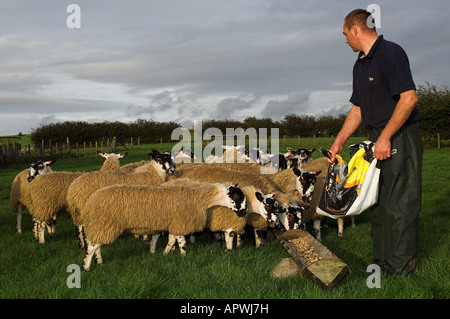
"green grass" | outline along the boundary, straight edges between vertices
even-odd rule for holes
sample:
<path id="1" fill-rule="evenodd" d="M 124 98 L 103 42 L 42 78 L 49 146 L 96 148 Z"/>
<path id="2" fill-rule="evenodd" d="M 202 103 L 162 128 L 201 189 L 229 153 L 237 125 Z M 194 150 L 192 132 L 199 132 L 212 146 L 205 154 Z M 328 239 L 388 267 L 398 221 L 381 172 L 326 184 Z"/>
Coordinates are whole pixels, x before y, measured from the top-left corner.
<path id="1" fill-rule="evenodd" d="M 167 242 L 167 236 L 161 236 L 155 255 L 149 254 L 149 243 L 127 235 L 121 236 L 115 243 L 102 247 L 103 265 L 92 263 L 91 272 L 81 272 L 81 288 L 68 288 L 66 282 L 71 273 L 66 272 L 70 264 L 81 265 L 84 253 L 77 245 L 73 224 L 67 213 L 58 214 L 56 235 L 46 235 L 46 245 L 39 245 L 32 235 L 31 226 L 31 217 L 25 210 L 22 224 L 23 234 L 17 234 L 15 228 L 15 215 L 9 211 L 9 190 L 14 176 L 29 165 L 16 165 L 0 171 L 0 298 L 89 299 L 93 298 L 174 299 L 320 299 L 324 298 L 349 299 L 448 299 L 450 295 L 450 247 L 449 234 L 450 224 L 448 202 L 450 195 L 448 186 L 450 153 L 448 149 L 436 150 L 425 150 L 423 170 L 423 204 L 420 222 L 419 252 L 417 269 L 413 275 L 383 277 L 380 289 L 369 289 L 366 284 L 367 274 L 361 272 L 372 262 L 369 212 L 356 216 L 356 227 L 350 227 L 350 220 L 345 220 L 346 226 L 343 237 L 338 237 L 336 221 L 330 220 L 328 227 L 322 230 L 323 244 L 350 266 L 351 271 L 333 290 L 324 290 L 309 279 L 300 275 L 288 279 L 276 280 L 270 279 L 269 274 L 272 269 L 282 258 L 290 257 L 281 244 L 274 240 L 259 249 L 255 249 L 252 229 L 247 229 L 242 247 L 226 253 L 224 243 L 215 241 L 209 232 L 199 234 L 195 244 L 188 244 L 188 256 L 182 257 L 177 250 L 163 257 L 162 252 Z M 53 168 L 57 170 L 88 171 L 98 169 L 104 161 L 98 156 L 58 159 Z M 132 148 L 122 164 L 146 159 L 146 154 L 154 148 L 161 150 L 171 149 L 168 145 L 155 144 Z M 286 146 L 297 147 L 297 138 L 280 143 L 280 151 Z M 301 147 L 312 148 L 313 139 L 303 139 Z M 326 149 L 331 145 L 331 140 L 318 140 Z M 316 151 L 314 157 L 321 157 Z"/>

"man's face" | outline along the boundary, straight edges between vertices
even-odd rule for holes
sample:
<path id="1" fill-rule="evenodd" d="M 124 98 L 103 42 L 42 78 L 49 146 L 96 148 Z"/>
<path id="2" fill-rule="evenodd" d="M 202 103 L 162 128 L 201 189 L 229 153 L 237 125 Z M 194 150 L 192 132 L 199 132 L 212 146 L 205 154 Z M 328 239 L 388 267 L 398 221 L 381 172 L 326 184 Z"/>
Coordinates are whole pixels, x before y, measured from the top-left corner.
<path id="1" fill-rule="evenodd" d="M 353 26 L 349 28 L 344 24 L 343 29 L 343 33 L 346 37 L 346 43 L 351 47 L 354 52 L 358 52 L 362 50 L 359 47 L 359 42 L 356 36 L 356 31 L 358 30 L 352 29 L 357 27 Z"/>

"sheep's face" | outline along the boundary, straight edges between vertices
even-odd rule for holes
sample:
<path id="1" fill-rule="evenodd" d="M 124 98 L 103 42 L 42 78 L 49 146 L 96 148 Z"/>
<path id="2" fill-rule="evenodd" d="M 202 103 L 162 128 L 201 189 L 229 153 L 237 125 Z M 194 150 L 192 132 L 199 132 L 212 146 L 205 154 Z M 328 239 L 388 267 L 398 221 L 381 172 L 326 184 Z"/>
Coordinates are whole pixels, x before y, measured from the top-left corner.
<path id="1" fill-rule="evenodd" d="M 123 158 L 127 156 L 128 154 L 128 152 L 122 153 L 105 153 L 101 151 L 98 151 L 98 155 L 105 158 L 106 159 L 110 157 L 112 157 L 118 160 L 118 161 Z"/>
<path id="2" fill-rule="evenodd" d="M 32 163 L 28 171 L 27 178 L 28 182 L 30 182 L 39 175 L 41 175 L 53 171 L 50 167 L 56 160 L 41 162 L 43 161 L 39 160 L 37 161 Z"/>
<path id="3" fill-rule="evenodd" d="M 295 156 L 298 157 L 301 163 L 307 163 L 311 158 L 312 154 L 315 150 L 315 148 L 314 148 L 311 150 L 305 149 L 303 148 L 295 150 L 291 148 L 288 148 L 288 150 L 290 154 Z"/>
<path id="4" fill-rule="evenodd" d="M 149 158 L 153 160 L 160 165 L 161 168 L 166 174 L 171 175 L 175 172 L 175 164 L 171 156 L 170 152 L 161 153 L 156 150 L 153 150 L 152 153 L 148 154 Z"/>
<path id="5" fill-rule="evenodd" d="M 304 207 L 296 205 L 289 205 L 286 209 L 287 226 L 287 230 L 294 229 L 299 229 L 301 225 L 302 221 L 303 212 L 305 209 Z"/>
<path id="6" fill-rule="evenodd" d="M 229 205 L 228 207 L 235 212 L 240 217 L 246 216 L 245 215 L 247 211 L 247 202 L 244 194 L 241 189 L 237 187 L 232 185 L 227 188 L 227 194 L 229 201 Z"/>
<path id="7" fill-rule="evenodd" d="M 314 186 L 316 182 L 317 178 L 317 177 L 321 172 L 322 171 L 313 172 L 303 171 L 296 168 L 293 169 L 293 170 L 298 179 L 296 182 L 297 186 L 297 189 L 301 195 L 303 200 L 307 203 L 308 203 L 312 200 L 312 196 L 314 191 Z"/>
<path id="8" fill-rule="evenodd" d="M 259 212 L 266 220 L 268 223 L 269 227 L 276 227 L 280 224 L 279 223 L 278 215 L 280 211 L 280 206 L 278 202 L 274 197 L 274 194 L 270 194 L 264 195 L 259 192 L 255 192 L 256 198 L 261 202 L 262 208 Z"/>

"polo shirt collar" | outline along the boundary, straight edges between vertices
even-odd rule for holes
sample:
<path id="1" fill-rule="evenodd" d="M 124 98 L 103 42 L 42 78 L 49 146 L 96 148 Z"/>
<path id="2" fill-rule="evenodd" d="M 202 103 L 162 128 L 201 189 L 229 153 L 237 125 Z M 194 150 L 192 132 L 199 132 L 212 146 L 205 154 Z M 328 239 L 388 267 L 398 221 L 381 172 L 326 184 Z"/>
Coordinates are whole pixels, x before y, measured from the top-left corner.
<path id="1" fill-rule="evenodd" d="M 364 55 L 364 52 L 362 51 L 360 52 L 358 57 L 359 59 L 366 58 L 372 58 L 374 53 L 376 50 L 379 44 L 383 39 L 383 35 L 379 35 L 377 39 L 372 46 L 369 52 L 366 56 L 362 56 Z"/>

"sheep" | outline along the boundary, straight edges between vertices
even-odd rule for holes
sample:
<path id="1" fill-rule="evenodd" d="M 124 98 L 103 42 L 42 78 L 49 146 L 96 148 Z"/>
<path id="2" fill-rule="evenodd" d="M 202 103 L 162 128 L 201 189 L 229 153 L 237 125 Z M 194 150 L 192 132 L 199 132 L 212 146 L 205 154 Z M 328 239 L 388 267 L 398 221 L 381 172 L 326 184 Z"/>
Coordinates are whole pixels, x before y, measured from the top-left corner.
<path id="1" fill-rule="evenodd" d="M 166 181 L 170 174 L 174 173 L 174 165 L 169 154 L 162 154 L 155 150 L 147 155 L 153 159 L 147 164 L 139 166 L 130 173 L 125 173 L 114 171 L 98 171 L 90 172 L 79 178 L 72 183 L 69 188 L 67 194 L 68 211 L 76 227 L 78 242 L 80 247 L 84 247 L 83 222 L 79 216 L 81 209 L 88 199 L 97 189 L 116 184 L 152 185 L 158 185 Z"/>
<path id="2" fill-rule="evenodd" d="M 208 175 L 221 172 L 225 170 L 232 171 L 228 174 L 239 174 L 232 179 L 243 185 L 237 178 L 242 174 L 246 179 L 245 184 L 251 179 L 250 174 L 261 176 L 259 177 L 253 177 L 253 183 L 264 191 L 269 192 L 295 193 L 296 192 L 300 193 L 305 203 L 309 201 L 314 190 L 315 179 L 321 172 L 321 170 L 314 171 L 295 168 L 283 171 L 267 170 L 255 163 L 224 163 L 222 164 L 216 164 L 200 165 L 196 167 L 190 167 L 179 171 L 175 174 L 174 178 L 181 176 L 193 177 L 197 174 Z M 204 177 L 212 181 L 213 177 Z M 196 178 L 203 178 L 202 176 Z"/>
<path id="3" fill-rule="evenodd" d="M 52 173 L 41 175 L 35 178 L 29 188 L 29 196 L 30 200 L 28 209 L 33 218 L 33 230 L 35 238 L 38 239 L 40 244 L 44 244 L 45 242 L 44 233 L 46 224 L 54 218 L 59 211 L 63 210 L 67 210 L 67 205 L 66 196 L 68 188 L 73 181 L 85 173 L 81 172 L 52 172 Z"/>
<path id="4" fill-rule="evenodd" d="M 277 185 L 273 181 L 262 175 L 248 172 L 239 171 L 222 164 L 207 164 L 203 163 L 203 164 L 184 167 L 176 171 L 170 179 L 175 179 L 185 177 L 204 181 L 226 183 L 232 180 L 242 186 L 254 186 L 259 188 L 264 193 L 270 193 L 278 191 Z"/>
<path id="5" fill-rule="evenodd" d="M 28 188 L 30 184 L 36 176 L 52 172 L 51 165 L 55 163 L 56 160 L 42 162 L 41 160 L 37 160 L 39 161 L 32 162 L 30 168 L 24 170 L 17 174 L 13 181 L 11 186 L 10 197 L 10 210 L 16 213 L 16 229 L 18 233 L 22 234 L 21 224 L 23 207 L 28 207 L 29 199 L 29 192 Z"/>
<path id="6" fill-rule="evenodd" d="M 97 263 L 102 263 L 100 249 L 101 245 L 112 243 L 125 231 L 135 234 L 150 234 L 154 232 L 158 233 L 164 231 L 176 236 L 183 236 L 205 229 L 207 217 L 207 209 L 216 206 L 225 206 L 236 212 L 241 212 L 246 209 L 246 200 L 240 188 L 232 186 L 228 186 L 218 183 L 212 183 L 194 187 L 178 186 L 122 185 L 109 186 L 98 190 L 91 196 L 83 207 L 81 213 L 84 222 L 86 241 L 86 250 L 82 267 L 85 271 L 89 271 L 92 258 L 95 253 Z"/>
<path id="7" fill-rule="evenodd" d="M 54 219 L 59 211 L 68 209 L 68 206 L 66 197 L 68 189 L 71 183 L 86 173 L 84 172 L 69 172 L 59 171 L 40 175 L 35 178 L 28 188 L 29 194 L 29 206 L 27 207 L 33 219 L 33 231 L 35 238 L 42 244 L 46 243 L 44 235 L 45 227 L 50 220 Z M 103 171 L 114 171 L 120 169 L 119 160 L 127 155 L 127 153 L 119 154 L 98 152 L 99 155 L 106 159 L 100 170 Z M 52 232 L 54 232 L 54 227 L 52 227 Z"/>
<path id="8" fill-rule="evenodd" d="M 242 216 L 232 213 L 229 209 L 222 207 L 215 207 L 208 210 L 207 228 L 213 232 L 224 232 L 227 251 L 231 251 L 233 246 L 233 237 L 237 234 L 237 247 L 241 246 L 241 236 L 244 232 L 246 224 L 246 215 L 253 213 L 258 215 L 271 224 L 276 223 L 279 210 L 278 202 L 274 198 L 274 194 L 264 194 L 253 186 L 245 186 L 240 188 L 243 192 L 247 201 L 247 213 Z M 183 178 L 181 179 L 175 180 L 162 184 L 162 186 L 181 185 L 194 186 L 198 183 L 205 183 L 201 181 Z M 191 234 L 191 242 L 193 242 L 193 237 Z"/>
<path id="9" fill-rule="evenodd" d="M 300 168 L 303 164 L 308 163 L 311 158 L 312 154 L 315 150 L 315 148 L 314 148 L 310 150 L 303 148 L 302 148 L 295 150 L 289 147 L 287 148 L 288 152 L 288 153 L 284 154 L 287 160 L 287 164 L 288 168 L 292 168 L 295 167 Z"/>
<path id="10" fill-rule="evenodd" d="M 118 153 L 105 153 L 101 151 L 97 151 L 98 155 L 106 159 L 102 166 L 100 170 L 105 171 L 111 170 L 115 171 L 119 171 L 120 167 L 119 160 L 127 156 L 129 152 L 122 153 L 116 154 Z"/>
<path id="11" fill-rule="evenodd" d="M 279 203 L 280 209 L 277 215 L 277 219 L 270 222 L 265 218 L 257 214 L 247 214 L 247 225 L 248 225 L 254 228 L 255 244 L 256 248 L 258 248 L 264 243 L 264 239 L 266 236 L 268 228 L 279 228 L 283 230 L 298 229 L 301 223 L 302 217 L 302 213 L 305 209 L 302 205 L 302 198 L 295 194 L 290 194 L 278 193 L 274 195 L 275 200 Z"/>
<path id="12" fill-rule="evenodd" d="M 250 158 L 248 153 L 243 145 L 233 146 L 225 145 L 221 145 L 222 149 L 225 150 L 221 156 L 215 155 L 209 155 L 204 161 L 204 163 L 242 163 L 250 161 Z"/>
<path id="13" fill-rule="evenodd" d="M 305 218 L 305 222 L 312 220 L 314 221 L 313 227 L 316 238 L 321 239 L 321 222 L 324 216 L 316 213 L 316 210 L 319 204 L 325 185 L 327 175 L 317 179 L 316 185 L 317 191 L 313 197 L 311 201 L 311 207 L 306 210 L 304 214 Z M 328 171 L 329 163 L 327 157 L 323 157 L 309 162 L 308 164 L 304 164 L 303 168 L 312 170 L 317 169 L 324 170 Z M 344 218 L 337 218 L 338 228 L 338 236 L 341 237 L 343 236 L 344 222 Z M 356 226 L 354 216 L 351 216 L 352 227 Z"/>

